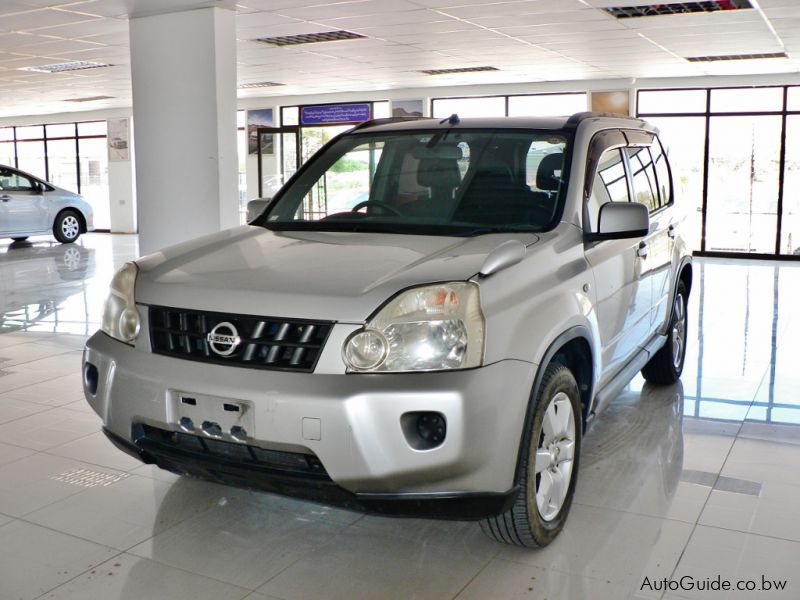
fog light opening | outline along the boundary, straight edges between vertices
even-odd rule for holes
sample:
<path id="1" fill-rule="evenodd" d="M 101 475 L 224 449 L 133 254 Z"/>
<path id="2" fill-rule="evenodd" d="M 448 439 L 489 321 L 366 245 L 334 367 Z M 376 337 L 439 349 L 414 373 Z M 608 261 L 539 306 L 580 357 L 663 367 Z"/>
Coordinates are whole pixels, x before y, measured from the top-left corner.
<path id="1" fill-rule="evenodd" d="M 94 397 L 97 393 L 99 381 L 99 374 L 96 366 L 87 362 L 84 366 L 84 385 L 87 391 Z"/>
<path id="2" fill-rule="evenodd" d="M 429 450 L 439 447 L 444 443 L 447 432 L 447 425 L 445 417 L 442 413 L 430 411 L 404 413 L 401 417 L 401 427 L 409 445 L 416 450 Z"/>

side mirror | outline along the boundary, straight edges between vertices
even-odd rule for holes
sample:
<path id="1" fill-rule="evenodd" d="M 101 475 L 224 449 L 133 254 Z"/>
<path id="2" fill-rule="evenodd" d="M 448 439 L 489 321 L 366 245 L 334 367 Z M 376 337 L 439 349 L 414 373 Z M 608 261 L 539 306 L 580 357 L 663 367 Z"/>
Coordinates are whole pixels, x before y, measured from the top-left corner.
<path id="1" fill-rule="evenodd" d="M 633 202 L 609 202 L 602 205 L 599 210 L 597 232 L 592 232 L 587 236 L 590 241 L 635 238 L 641 238 L 649 234 L 649 210 L 645 205 Z"/>
<path id="2" fill-rule="evenodd" d="M 261 215 L 270 205 L 273 199 L 271 198 L 261 198 L 252 200 L 247 203 L 247 212 L 246 219 L 248 224 Z"/>

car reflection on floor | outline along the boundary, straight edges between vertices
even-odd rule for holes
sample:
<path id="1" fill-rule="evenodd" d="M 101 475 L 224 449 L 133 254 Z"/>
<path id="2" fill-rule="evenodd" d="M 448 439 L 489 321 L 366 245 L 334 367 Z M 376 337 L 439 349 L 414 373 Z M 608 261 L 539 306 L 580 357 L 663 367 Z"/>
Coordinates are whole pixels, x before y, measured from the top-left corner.
<path id="1" fill-rule="evenodd" d="M 95 277 L 95 250 L 79 244 L 59 244 L 48 242 L 24 242 L 13 243 L 0 249 L 0 333 L 25 330 L 64 331 L 63 322 L 75 308 L 84 315 L 88 312 L 87 282 Z M 78 317 L 74 333 L 88 333 L 86 319 Z"/>

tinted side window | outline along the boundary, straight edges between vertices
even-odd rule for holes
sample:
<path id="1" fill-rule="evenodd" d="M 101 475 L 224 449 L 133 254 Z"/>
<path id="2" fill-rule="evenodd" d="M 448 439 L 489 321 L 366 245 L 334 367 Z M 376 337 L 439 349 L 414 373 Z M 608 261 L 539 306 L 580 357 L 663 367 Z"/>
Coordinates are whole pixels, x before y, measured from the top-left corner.
<path id="1" fill-rule="evenodd" d="M 0 169 L 0 189 L 7 191 L 31 191 L 33 188 L 33 182 L 27 177 L 9 169 Z"/>
<path id="2" fill-rule="evenodd" d="M 623 161 L 620 148 L 616 148 L 605 151 L 599 161 L 593 181 L 587 208 L 588 223 L 590 231 L 596 231 L 600 206 L 608 202 L 625 202 L 629 201 L 628 189 Z"/>
<path id="3" fill-rule="evenodd" d="M 630 147 L 625 149 L 628 155 L 634 192 L 634 200 L 647 206 L 651 212 L 659 208 L 659 197 L 656 183 L 655 170 L 648 147 Z"/>
<path id="4" fill-rule="evenodd" d="M 657 179 L 660 197 L 660 205 L 663 206 L 672 202 L 672 189 L 671 174 L 666 153 L 657 137 L 653 145 L 650 149 L 655 165 Z"/>

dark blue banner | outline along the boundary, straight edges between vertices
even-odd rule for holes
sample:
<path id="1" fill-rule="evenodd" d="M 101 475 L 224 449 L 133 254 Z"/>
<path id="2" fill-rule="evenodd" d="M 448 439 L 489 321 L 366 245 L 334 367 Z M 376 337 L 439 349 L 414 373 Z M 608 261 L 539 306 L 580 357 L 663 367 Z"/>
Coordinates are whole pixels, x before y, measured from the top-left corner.
<path id="1" fill-rule="evenodd" d="M 300 122 L 301 125 L 333 124 L 340 124 L 359 123 L 371 119 L 371 105 L 366 103 L 362 104 L 340 104 L 305 106 L 301 107 Z"/>

